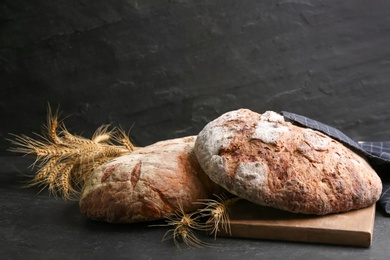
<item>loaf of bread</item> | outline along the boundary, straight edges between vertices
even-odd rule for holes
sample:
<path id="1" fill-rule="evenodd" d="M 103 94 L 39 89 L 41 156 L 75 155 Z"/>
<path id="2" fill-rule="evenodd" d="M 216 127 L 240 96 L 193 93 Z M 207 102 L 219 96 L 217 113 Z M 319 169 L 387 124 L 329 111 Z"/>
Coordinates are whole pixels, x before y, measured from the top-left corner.
<path id="1" fill-rule="evenodd" d="M 295 125 L 285 120 L 283 116 L 277 113 L 270 111 L 260 114 L 244 109 L 229 112 L 206 125 L 198 135 L 194 150 L 201 166 L 213 181 L 224 187 L 230 192 L 259 205 L 268 206 L 292 212 L 321 215 L 331 213 L 344 212 L 369 206 L 373 204 L 379 199 L 382 188 L 381 180 L 365 159 L 339 142 L 317 131 Z"/>
<path id="2" fill-rule="evenodd" d="M 209 178 L 200 167 L 193 151 L 194 144 L 196 137 L 192 136 L 184 138 L 162 141 L 138 150 L 130 154 L 115 159 L 97 168 L 85 184 L 81 195 L 80 206 L 81 212 L 91 219 L 119 223 L 128 223 L 142 221 L 148 221 L 163 218 L 165 214 L 174 213 L 181 204 L 185 212 L 195 211 L 201 204 L 194 204 L 197 200 L 210 198 L 214 193 L 218 193 L 221 187 L 213 182 Z"/>

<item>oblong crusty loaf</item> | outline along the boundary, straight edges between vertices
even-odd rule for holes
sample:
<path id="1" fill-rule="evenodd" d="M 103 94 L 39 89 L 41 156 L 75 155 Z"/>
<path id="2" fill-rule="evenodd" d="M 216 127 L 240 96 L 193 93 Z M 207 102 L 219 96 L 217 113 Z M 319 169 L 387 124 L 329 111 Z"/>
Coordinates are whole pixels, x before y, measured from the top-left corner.
<path id="1" fill-rule="evenodd" d="M 379 198 L 382 187 L 381 180 L 366 160 L 355 153 L 337 141 L 317 131 L 297 126 L 285 121 L 282 115 L 269 111 L 261 115 L 245 109 L 229 112 L 209 123 L 198 135 L 194 149 L 200 164 L 211 179 L 225 188 L 232 193 L 257 204 L 294 212 L 309 214 L 324 214 L 348 211 L 369 206 L 376 202 Z"/>
<path id="2" fill-rule="evenodd" d="M 142 221 L 148 221 L 163 218 L 165 214 L 174 213 L 179 207 L 180 202 L 185 212 L 195 211 L 199 205 L 192 203 L 200 199 L 206 199 L 211 197 L 213 193 L 218 193 L 220 186 L 211 181 L 200 167 L 193 152 L 194 144 L 196 137 L 192 136 L 184 138 L 162 141 L 136 151 L 128 155 L 120 157 L 101 166 L 94 171 L 90 179 L 85 183 L 80 200 L 80 208 L 82 213 L 92 219 L 110 222 L 123 223 Z"/>

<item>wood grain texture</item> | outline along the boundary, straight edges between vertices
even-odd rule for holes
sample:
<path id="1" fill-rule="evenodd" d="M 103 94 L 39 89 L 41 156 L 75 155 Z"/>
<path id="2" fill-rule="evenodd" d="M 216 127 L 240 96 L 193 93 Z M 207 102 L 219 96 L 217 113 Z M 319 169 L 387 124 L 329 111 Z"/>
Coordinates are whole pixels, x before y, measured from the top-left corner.
<path id="1" fill-rule="evenodd" d="M 230 211 L 231 221 L 231 234 L 220 229 L 217 236 L 227 236 L 256 239 L 278 240 L 317 243 L 346 245 L 366 247 L 371 246 L 372 242 L 375 214 L 375 204 L 367 208 L 348 212 L 340 214 L 334 214 L 323 216 L 316 216 L 291 213 L 271 208 L 259 206 L 246 201 L 240 201 L 231 207 Z"/>

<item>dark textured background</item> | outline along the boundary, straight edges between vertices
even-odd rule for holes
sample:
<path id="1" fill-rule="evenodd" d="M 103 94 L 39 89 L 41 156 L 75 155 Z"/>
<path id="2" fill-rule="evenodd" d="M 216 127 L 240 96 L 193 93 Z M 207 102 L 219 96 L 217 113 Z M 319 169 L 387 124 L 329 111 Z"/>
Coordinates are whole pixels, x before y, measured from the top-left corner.
<path id="1" fill-rule="evenodd" d="M 54 107 L 59 106 L 69 131 L 89 137 L 102 124 L 111 123 L 130 130 L 135 145 L 144 146 L 160 140 L 197 134 L 206 123 L 227 111 L 239 108 L 248 108 L 258 112 L 286 110 L 308 116 L 339 128 L 356 140 L 390 140 L 389 84 L 390 80 L 390 1 L 344 0 L 285 0 L 275 1 L 253 0 L 226 0 L 222 1 L 200 0 L 54 0 L 0 0 L 0 155 L 9 155 L 5 149 L 10 146 L 8 133 L 29 134 L 41 131 L 41 125 L 45 122 L 47 102 Z M 160 242 L 168 228 L 149 227 L 146 223 L 126 225 L 112 225 L 90 221 L 80 214 L 77 201 L 65 203 L 48 196 L 47 191 L 37 194 L 39 189 L 20 189 L 21 174 L 27 174 L 31 159 L 0 156 L 0 252 L 3 259 L 241 259 L 389 259 L 389 245 L 388 219 L 378 210 L 376 216 L 373 244 L 369 249 L 361 248 L 225 238 L 205 240 L 219 245 L 213 248 L 176 250 L 171 241 Z"/>
<path id="2" fill-rule="evenodd" d="M 389 82 L 390 84 L 390 1 L 332 1 L 287 0 L 283 1 L 203 1 L 198 0 L 146 1 L 60 0 L 54 1 L 32 0 L 1 0 L 0 5 L 0 153 L 6 153 L 8 133 L 28 134 L 41 131 L 41 126 L 45 121 L 47 102 L 56 108 L 59 104 L 63 115 L 68 117 L 65 122 L 71 132 L 89 137 L 99 125 L 109 123 L 131 130 L 132 138 L 136 145 L 143 146 L 157 141 L 198 133 L 206 123 L 227 111 L 239 108 L 248 108 L 258 112 L 285 110 L 302 114 L 335 126 L 357 140 L 390 140 Z"/>

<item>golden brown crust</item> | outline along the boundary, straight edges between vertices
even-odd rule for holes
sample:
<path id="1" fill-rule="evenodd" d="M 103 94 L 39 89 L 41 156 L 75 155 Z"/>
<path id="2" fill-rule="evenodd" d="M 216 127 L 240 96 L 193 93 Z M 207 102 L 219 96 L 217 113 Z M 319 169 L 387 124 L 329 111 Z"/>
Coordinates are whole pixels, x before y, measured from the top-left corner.
<path id="1" fill-rule="evenodd" d="M 380 195 L 382 187 L 380 179 L 365 159 L 361 157 L 337 141 L 317 131 L 297 126 L 285 121 L 281 115 L 273 112 L 267 112 L 263 115 L 247 110 L 238 110 L 226 114 L 207 125 L 198 136 L 195 148 L 198 160 L 210 178 L 231 192 L 239 196 L 261 205 L 269 206 L 289 211 L 310 214 L 325 214 L 352 210 L 369 206 L 376 202 Z"/>
<path id="2" fill-rule="evenodd" d="M 211 180 L 200 167 L 193 152 L 195 137 L 187 137 L 159 142 L 150 146 L 140 149 L 129 155 L 123 156 L 103 165 L 94 171 L 93 175 L 87 182 L 84 188 L 80 202 L 80 209 L 87 217 L 97 220 L 120 223 L 127 223 L 141 221 L 148 221 L 163 218 L 165 214 L 174 213 L 178 208 L 178 203 L 183 204 L 183 209 L 187 212 L 196 210 L 200 205 L 192 203 L 200 199 L 208 199 L 221 188 Z"/>

